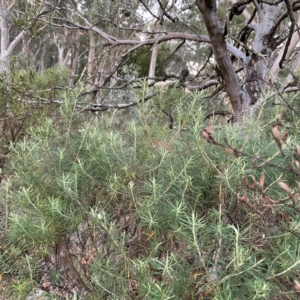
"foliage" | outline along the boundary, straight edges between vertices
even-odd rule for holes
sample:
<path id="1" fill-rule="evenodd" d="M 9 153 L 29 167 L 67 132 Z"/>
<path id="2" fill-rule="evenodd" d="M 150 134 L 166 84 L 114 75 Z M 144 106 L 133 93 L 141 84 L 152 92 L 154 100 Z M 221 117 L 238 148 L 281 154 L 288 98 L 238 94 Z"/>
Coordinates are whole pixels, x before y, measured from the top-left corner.
<path id="1" fill-rule="evenodd" d="M 162 2 L 150 1 L 70 1 L 58 1 L 55 5 L 25 1 L 3 1 L 1 30 L 2 40 L 0 86 L 1 103 L 0 112 L 0 291 L 8 299 L 25 299 L 29 292 L 42 289 L 48 292 L 51 299 L 290 299 L 300 295 L 299 270 L 299 227 L 300 171 L 299 102 L 297 93 L 286 94 L 299 88 L 298 49 L 293 41 L 297 33 L 293 13 L 300 7 L 286 3 L 275 5 L 250 1 L 243 7 L 241 2 L 234 6 L 231 1 Z M 155 88 L 137 80 L 148 75 L 152 52 L 157 47 L 158 51 L 154 82 Z M 240 108 L 234 109 L 232 100 L 254 95 L 248 108 L 245 122 L 240 122 Z M 207 20 L 207 10 L 203 10 L 203 3 L 219 5 L 214 19 Z M 218 35 L 211 30 L 216 26 L 207 26 L 207 22 L 221 25 Z M 279 70 L 278 57 L 282 59 L 283 65 L 275 85 L 274 78 Z M 240 127 L 226 122 L 224 115 L 233 117 L 228 121 L 239 122 Z M 224 41 L 228 42 L 222 56 L 218 54 Z M 229 66 L 233 68 L 232 76 L 225 76 Z M 242 12 L 253 16 L 253 20 L 245 19 Z M 262 93 L 267 88 L 278 94 Z M 222 66 L 228 56 L 227 49 L 232 59 Z M 238 86 L 237 95 L 229 94 Z M 211 36 L 212 46 L 208 43 L 207 34 Z M 249 97 L 240 102 L 250 103 Z M 244 10 L 233 14 L 239 7 Z"/>
<path id="2" fill-rule="evenodd" d="M 148 76 L 150 63 L 151 59 L 151 47 L 142 47 L 144 48 L 140 48 L 131 55 L 124 66 L 126 68 L 132 69 L 137 72 L 137 78 L 141 78 L 146 77 Z M 161 45 L 157 59 L 156 70 L 156 75 L 159 76 L 163 76 L 165 72 L 165 70 L 167 66 L 166 61 L 164 61 L 165 57 L 167 57 L 169 52 L 170 52 L 169 48 L 165 45 Z M 126 73 L 122 70 L 119 70 L 120 74 L 125 75 L 122 73 Z"/>
<path id="3" fill-rule="evenodd" d="M 45 114 L 52 113 L 53 109 L 45 106 L 46 103 L 55 99 L 60 93 L 66 83 L 69 74 L 67 68 L 60 66 L 48 69 L 41 74 L 37 74 L 33 69 L 27 70 L 20 68 L 23 61 L 16 58 L 11 63 L 11 72 L 9 77 L 4 72 L 0 76 L 0 95 L 2 100 L 0 110 L 0 131 L 2 136 L 0 145 L 1 153 L 7 153 L 10 143 L 15 143 L 28 134 L 27 129 L 35 124 L 37 125 L 43 122 Z"/>
<path id="4" fill-rule="evenodd" d="M 65 94 L 63 104 L 59 109 L 59 120 L 46 119 L 43 123 L 30 129 L 30 138 L 19 142 L 11 150 L 10 156 L 12 177 L 4 181 L 1 190 L 1 210 L 5 212 L 8 220 L 6 235 L 2 237 L 0 262 L 1 270 L 14 278 L 14 285 L 6 291 L 9 297 L 21 297 L 33 287 L 39 286 L 61 297 L 73 297 L 75 292 L 80 299 L 197 299 L 269 299 L 293 294 L 291 282 L 299 276 L 299 211 L 285 189 L 276 184 L 284 181 L 296 199 L 299 176 L 290 172 L 288 165 L 296 145 L 300 143 L 298 136 L 288 137 L 281 150 L 287 155 L 283 157 L 271 133 L 271 125 L 278 119 L 276 108 L 270 106 L 267 119 L 263 114 L 242 133 L 233 126 L 215 127 L 213 136 L 216 141 L 226 141 L 227 149 L 207 143 L 201 136 L 205 114 L 199 104 L 206 99 L 204 94 L 178 94 L 175 88 L 159 95 L 154 105 L 150 102 L 142 102 L 137 109 L 137 113 L 122 131 L 113 128 L 119 113 L 110 116 L 103 114 L 89 120 L 75 107 L 81 89 Z M 167 109 L 174 114 L 173 130 L 169 130 L 169 121 L 163 111 Z M 264 158 L 275 165 L 253 163 L 253 157 Z M 236 156 L 231 148 L 248 153 L 244 156 Z M 274 206 L 269 198 L 278 201 Z M 172 103 L 168 102 L 168 97 L 173 99 Z M 178 96 L 174 101 L 174 93 Z"/>

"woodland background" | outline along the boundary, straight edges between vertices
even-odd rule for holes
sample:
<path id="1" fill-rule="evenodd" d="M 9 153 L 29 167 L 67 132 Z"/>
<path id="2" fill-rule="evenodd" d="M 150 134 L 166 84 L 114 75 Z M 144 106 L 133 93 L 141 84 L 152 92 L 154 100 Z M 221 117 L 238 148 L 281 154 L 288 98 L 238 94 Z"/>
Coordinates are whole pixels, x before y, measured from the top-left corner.
<path id="1" fill-rule="evenodd" d="M 0 299 L 292 299 L 300 299 L 300 120 L 299 81 L 300 1 L 280 0 L 205 1 L 149 0 L 128 1 L 106 0 L 0 0 L 0 165 L 1 175 L 0 200 Z"/>

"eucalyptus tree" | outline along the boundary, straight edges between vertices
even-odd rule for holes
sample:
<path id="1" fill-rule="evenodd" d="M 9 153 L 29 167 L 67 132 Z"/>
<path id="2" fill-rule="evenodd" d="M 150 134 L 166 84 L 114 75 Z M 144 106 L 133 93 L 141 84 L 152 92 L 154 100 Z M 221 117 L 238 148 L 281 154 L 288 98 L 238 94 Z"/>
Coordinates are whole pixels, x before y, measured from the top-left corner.
<path id="1" fill-rule="evenodd" d="M 11 12 L 15 4 L 15 1 L 8 1 L 2 0 L 0 8 L 0 29 L 1 33 L 0 64 L 0 70 L 6 70 L 8 66 L 9 57 L 10 57 L 12 53 L 15 48 L 20 42 L 24 37 L 25 31 L 21 30 L 12 40 L 11 33 L 11 27 L 13 24 L 13 18 Z"/>
<path id="2" fill-rule="evenodd" d="M 149 65 L 151 78 L 156 82 L 174 77 L 182 87 L 191 90 L 201 90 L 209 88 L 213 94 L 222 91 L 227 93 L 232 109 L 232 121 L 237 122 L 261 104 L 263 90 L 271 87 L 277 73 L 281 76 L 280 70 L 286 68 L 289 75 L 298 67 L 289 60 L 298 61 L 297 43 L 299 39 L 297 19 L 300 6 L 299 1 L 278 0 L 274 1 L 267 0 L 211 1 L 207 0 L 187 1 L 160 0 L 142 1 L 125 1 L 121 2 L 100 0 L 98 1 L 73 3 L 69 2 L 52 3 L 56 13 L 51 22 L 55 26 L 59 20 L 61 26 L 89 33 L 90 44 L 89 46 L 88 77 L 91 78 L 88 93 L 97 94 L 102 90 L 123 89 L 131 85 L 138 87 L 136 73 L 127 65 L 131 57 L 142 47 L 151 47 L 151 51 L 157 51 L 157 45 L 165 43 L 170 47 L 169 53 L 165 54 L 165 60 L 171 62 L 176 55 L 185 59 L 181 71 L 172 72 L 167 67 L 163 76 L 158 77 L 153 67 L 155 55 Z M 291 86 L 289 80 L 280 86 L 276 78 L 277 87 L 282 92 L 298 89 Z M 67 15 L 62 14 L 62 9 L 68 11 Z M 197 71 L 191 72 L 192 65 Z"/>
<path id="3" fill-rule="evenodd" d="M 0 59 L 0 70 L 9 71 L 9 65 L 10 59 L 14 52 L 19 53 L 19 54 L 30 48 L 28 46 L 32 38 L 39 34 L 45 27 L 45 25 L 39 22 L 40 17 L 45 16 L 54 10 L 54 8 L 43 1 L 28 1 L 6 0 L 1 0 L 0 5 L 0 32 L 1 36 Z"/>

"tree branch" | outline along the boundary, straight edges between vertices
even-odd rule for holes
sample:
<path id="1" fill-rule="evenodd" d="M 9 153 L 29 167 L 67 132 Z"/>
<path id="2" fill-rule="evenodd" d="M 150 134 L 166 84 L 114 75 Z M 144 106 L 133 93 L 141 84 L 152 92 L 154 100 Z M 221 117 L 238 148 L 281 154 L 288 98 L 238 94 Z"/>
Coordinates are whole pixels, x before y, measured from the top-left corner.
<path id="1" fill-rule="evenodd" d="M 290 43 L 291 42 L 294 31 L 295 25 L 296 22 L 294 17 L 292 8 L 290 4 L 289 0 L 285 0 L 286 5 L 287 7 L 288 13 L 290 17 L 291 24 L 290 26 L 288 38 L 286 43 L 284 49 L 281 60 L 280 59 L 279 66 L 281 68 L 283 68 L 283 63 L 287 54 Z"/>
<path id="2" fill-rule="evenodd" d="M 171 16 L 170 15 L 163 6 L 160 0 L 157 0 L 157 1 L 159 4 L 160 8 L 165 16 L 169 19 L 174 23 L 176 20 L 176 18 L 174 18 Z"/>
<path id="3" fill-rule="evenodd" d="M 206 1 L 196 0 L 196 4 L 200 11 L 202 15 L 207 30 L 210 38 L 211 44 L 217 65 L 221 72 L 225 82 L 225 89 L 230 99 L 231 104 L 233 109 L 234 117 L 234 122 L 240 122 L 241 118 L 248 108 L 247 99 L 243 99 L 243 93 L 237 79 L 233 66 L 226 50 L 226 44 L 219 22 L 216 10 L 216 1 Z"/>

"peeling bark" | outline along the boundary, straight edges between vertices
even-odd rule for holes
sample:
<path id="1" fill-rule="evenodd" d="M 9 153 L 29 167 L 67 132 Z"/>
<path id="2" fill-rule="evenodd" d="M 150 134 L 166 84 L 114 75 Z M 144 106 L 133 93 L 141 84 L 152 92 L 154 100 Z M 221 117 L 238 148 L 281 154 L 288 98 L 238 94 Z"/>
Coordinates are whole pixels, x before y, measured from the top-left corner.
<path id="1" fill-rule="evenodd" d="M 258 14 L 258 22 L 256 26 L 256 32 L 255 37 L 253 43 L 253 52 L 247 59 L 244 69 L 246 81 L 245 84 L 245 89 L 251 100 L 251 104 L 256 103 L 261 93 L 265 88 L 267 72 L 268 72 L 268 61 L 271 55 L 274 50 L 274 43 L 273 38 L 270 34 L 273 28 L 277 21 L 277 17 L 284 3 L 280 3 L 282 4 L 274 5 L 262 4 L 259 9 Z"/>

